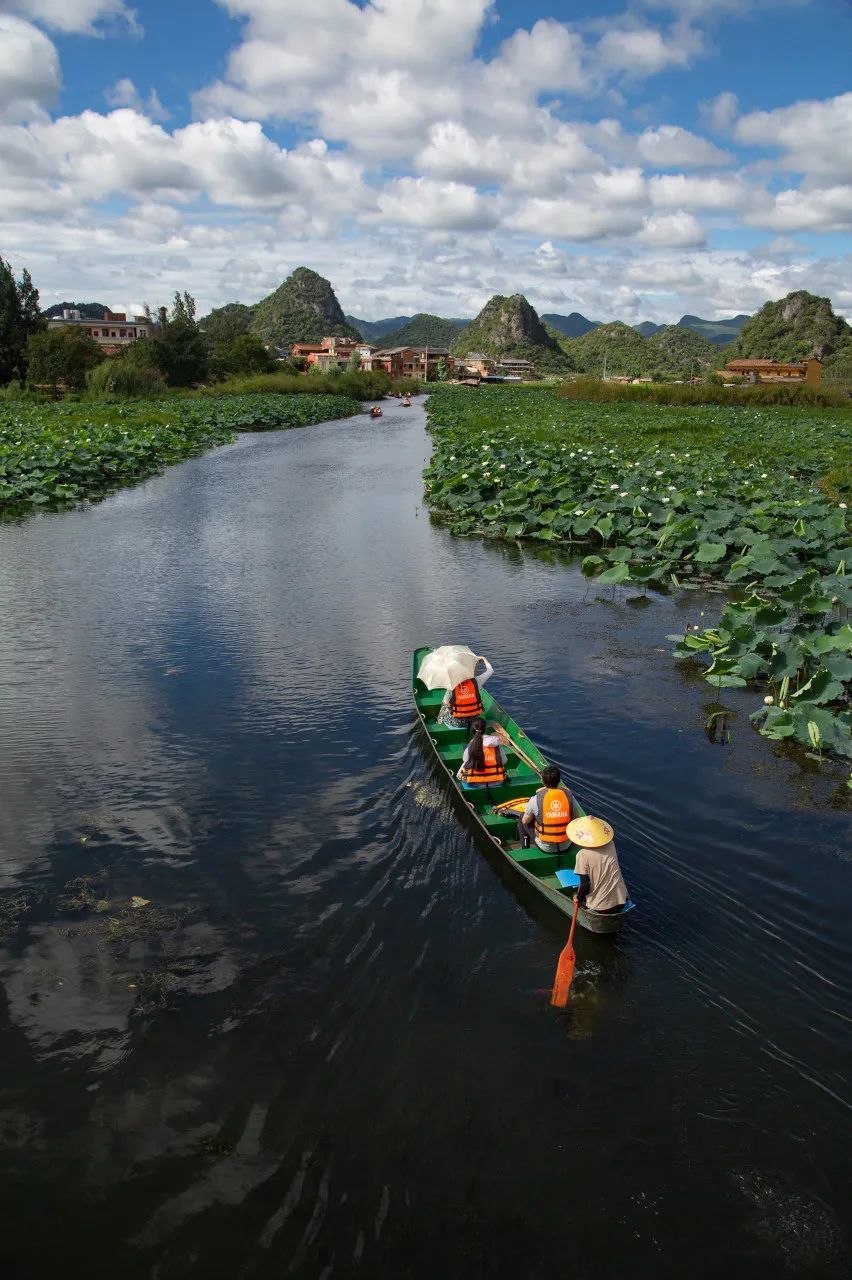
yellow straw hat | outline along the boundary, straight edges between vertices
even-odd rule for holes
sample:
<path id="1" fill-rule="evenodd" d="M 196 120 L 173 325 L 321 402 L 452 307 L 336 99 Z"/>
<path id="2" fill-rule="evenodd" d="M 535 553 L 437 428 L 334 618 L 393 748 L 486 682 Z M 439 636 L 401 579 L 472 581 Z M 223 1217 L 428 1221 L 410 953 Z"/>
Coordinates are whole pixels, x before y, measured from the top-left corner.
<path id="1" fill-rule="evenodd" d="M 612 840 L 614 836 L 613 828 L 605 820 L 595 817 L 579 817 L 570 822 L 566 829 L 566 836 L 573 844 L 588 848 L 596 848 L 604 846 Z"/>

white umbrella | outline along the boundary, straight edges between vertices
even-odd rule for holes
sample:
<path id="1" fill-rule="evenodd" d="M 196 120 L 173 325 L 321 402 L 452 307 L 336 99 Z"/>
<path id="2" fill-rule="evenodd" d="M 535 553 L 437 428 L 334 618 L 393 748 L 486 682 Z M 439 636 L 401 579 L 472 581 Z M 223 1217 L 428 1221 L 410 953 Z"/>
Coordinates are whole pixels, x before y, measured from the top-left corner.
<path id="1" fill-rule="evenodd" d="M 429 690 L 453 688 L 464 680 L 473 678 L 479 658 L 468 646 L 458 645 L 445 645 L 435 649 L 423 659 L 417 677 Z"/>

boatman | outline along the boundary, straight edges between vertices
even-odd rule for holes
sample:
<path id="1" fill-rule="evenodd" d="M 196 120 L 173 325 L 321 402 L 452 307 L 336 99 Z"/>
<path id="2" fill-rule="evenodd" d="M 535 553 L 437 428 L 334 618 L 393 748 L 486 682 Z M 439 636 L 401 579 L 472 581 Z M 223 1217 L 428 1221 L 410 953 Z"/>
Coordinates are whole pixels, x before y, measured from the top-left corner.
<path id="1" fill-rule="evenodd" d="M 628 901 L 628 892 L 621 871 L 613 840 L 614 832 L 610 824 L 602 819 L 594 817 L 581 817 L 572 821 L 567 828 L 567 835 L 572 843 L 581 847 L 575 861 L 575 871 L 581 879 L 576 895 L 581 905 L 598 912 L 608 914 L 620 911 Z"/>
<path id="2" fill-rule="evenodd" d="M 442 702 L 438 717 L 438 723 L 455 728 L 471 728 L 474 721 L 483 715 L 483 707 L 480 692 L 481 688 L 494 673 L 494 669 L 486 657 L 478 657 L 477 666 L 482 662 L 483 670 L 472 678 L 462 681 L 452 689 L 447 690 Z"/>
<path id="3" fill-rule="evenodd" d="M 572 841 L 567 838 L 566 831 L 573 814 L 573 798 L 567 787 L 562 783 L 559 769 L 553 765 L 545 767 L 541 775 L 543 785 L 529 801 L 519 821 L 519 837 L 523 848 L 530 848 L 533 835 L 537 847 L 546 853 L 559 853 L 570 848 Z"/>

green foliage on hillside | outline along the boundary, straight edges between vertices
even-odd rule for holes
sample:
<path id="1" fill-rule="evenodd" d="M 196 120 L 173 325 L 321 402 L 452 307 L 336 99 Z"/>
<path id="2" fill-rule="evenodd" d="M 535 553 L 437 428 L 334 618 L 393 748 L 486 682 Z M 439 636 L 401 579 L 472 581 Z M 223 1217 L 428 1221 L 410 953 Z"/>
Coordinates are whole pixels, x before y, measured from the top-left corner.
<path id="1" fill-rule="evenodd" d="M 236 301 L 215 309 L 199 320 L 198 326 L 205 335 L 211 347 L 232 342 L 237 338 L 250 332 L 253 313 L 253 309 Z"/>
<path id="2" fill-rule="evenodd" d="M 543 324 L 548 328 L 565 337 L 579 337 L 599 326 L 600 322 L 592 321 L 588 319 L 580 313 L 573 312 L 566 316 L 556 313 L 542 314 L 540 318 Z"/>
<path id="3" fill-rule="evenodd" d="M 605 366 L 607 376 L 644 376 L 650 374 L 654 361 L 649 344 L 635 329 L 621 322 L 604 324 L 576 339 L 562 339 L 561 346 L 575 370 L 601 377 Z"/>
<path id="4" fill-rule="evenodd" d="M 541 322 L 537 314 L 523 295 L 517 294 L 511 297 L 493 296 L 476 318 L 458 336 L 453 346 L 453 354 L 462 356 L 475 351 L 493 357 L 504 356 L 531 360 L 540 372 L 569 370 L 572 366 L 563 349 Z"/>
<path id="5" fill-rule="evenodd" d="M 77 310 L 83 319 L 103 319 L 105 312 L 112 310 L 106 304 L 95 302 L 79 302 L 65 301 L 50 306 L 43 311 L 44 318 L 62 318 L 64 310 Z"/>
<path id="6" fill-rule="evenodd" d="M 23 270 L 20 278 L 16 280 L 9 265 L 0 256 L 0 386 L 15 378 L 22 381 L 26 375 L 28 340 L 46 326 L 39 306 L 39 292 L 34 286 L 27 270 Z"/>
<path id="7" fill-rule="evenodd" d="M 348 324 L 330 282 L 312 270 L 300 266 L 277 289 L 253 308 L 251 331 L 262 340 L 279 346 L 299 342 L 317 342 L 324 336 L 347 336 L 360 339 L 361 335 L 354 327 Z"/>
<path id="8" fill-rule="evenodd" d="M 652 371 L 679 377 L 695 375 L 718 368 L 719 347 L 691 329 L 674 326 L 663 326 L 646 340 L 649 348 L 655 353 L 656 361 Z"/>
<path id="9" fill-rule="evenodd" d="M 802 289 L 789 294 L 778 301 L 768 302 L 744 326 L 735 344 L 738 357 L 766 358 L 789 361 L 799 361 L 814 355 L 824 359 L 834 354 L 852 341 L 852 329 L 842 317 L 835 315 L 829 298 L 816 296 Z"/>
<path id="10" fill-rule="evenodd" d="M 428 346 L 436 348 L 451 348 L 458 338 L 461 330 L 467 327 L 463 322 L 426 313 L 418 313 L 407 323 L 395 331 L 381 337 L 381 347 L 386 348 L 401 346 Z"/>

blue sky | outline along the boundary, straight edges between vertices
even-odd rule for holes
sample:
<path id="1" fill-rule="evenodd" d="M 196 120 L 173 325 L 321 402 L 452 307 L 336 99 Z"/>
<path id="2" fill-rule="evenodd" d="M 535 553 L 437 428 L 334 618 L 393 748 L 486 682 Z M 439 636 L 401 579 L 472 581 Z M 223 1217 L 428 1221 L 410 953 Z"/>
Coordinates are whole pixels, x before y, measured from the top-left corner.
<path id="1" fill-rule="evenodd" d="M 422 310 L 472 316 L 493 292 L 524 292 L 540 311 L 581 311 L 595 319 L 674 321 L 685 311 L 713 317 L 749 310 L 796 287 L 830 295 L 838 309 L 852 318 L 852 94 L 849 90 L 852 6 L 844 0 L 715 0 L 609 0 L 599 4 L 469 0 L 325 0 L 322 6 L 275 0 L 0 0 L 0 254 L 31 271 L 45 301 L 95 299 L 114 306 L 157 305 L 178 288 L 194 291 L 203 310 L 230 300 L 255 301 L 303 262 L 330 277 L 347 312 L 369 318 Z"/>

